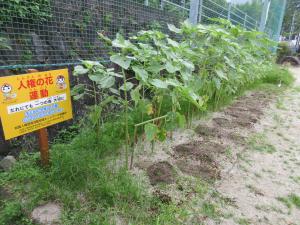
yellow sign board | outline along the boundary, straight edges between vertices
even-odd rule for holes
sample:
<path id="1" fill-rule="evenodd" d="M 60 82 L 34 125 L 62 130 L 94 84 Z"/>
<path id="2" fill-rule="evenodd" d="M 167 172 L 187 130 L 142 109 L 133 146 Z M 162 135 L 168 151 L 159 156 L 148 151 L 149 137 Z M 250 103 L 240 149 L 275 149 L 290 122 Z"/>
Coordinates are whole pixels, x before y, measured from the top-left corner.
<path id="1" fill-rule="evenodd" d="M 17 75 L 4 77 L 0 77 L 0 115 L 5 137 L 6 140 L 25 134 L 53 125 L 66 120 L 72 119 L 72 109 L 70 91 L 68 68 L 67 69 L 56 70 Z"/>

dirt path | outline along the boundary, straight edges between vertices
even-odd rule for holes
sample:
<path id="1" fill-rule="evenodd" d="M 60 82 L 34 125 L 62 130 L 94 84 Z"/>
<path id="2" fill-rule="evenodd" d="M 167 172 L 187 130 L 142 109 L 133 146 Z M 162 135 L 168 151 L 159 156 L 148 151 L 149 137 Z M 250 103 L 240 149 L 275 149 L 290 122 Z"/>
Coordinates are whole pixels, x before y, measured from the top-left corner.
<path id="1" fill-rule="evenodd" d="M 229 212 L 233 215 L 225 220 L 224 218 L 217 224 L 268 224 L 277 225 L 300 224 L 300 199 L 296 197 L 300 195 L 300 93 L 300 89 L 296 87 L 300 84 L 300 68 L 291 69 L 297 79 L 294 88 L 275 98 L 266 110 L 262 119 L 254 126 L 254 134 L 250 134 L 249 141 L 244 148 L 237 163 L 227 176 L 224 177 L 216 187 L 219 193 L 234 201 L 233 206 L 226 207 L 225 211 Z M 208 223 L 216 223 L 209 220 Z"/>
<path id="2" fill-rule="evenodd" d="M 193 128 L 180 130 L 173 133 L 173 137 L 162 143 L 158 143 L 153 150 L 150 144 L 143 146 L 138 146 L 136 150 L 137 154 L 134 165 L 134 172 L 148 183 L 149 191 L 157 195 L 164 203 L 173 204 L 178 208 L 179 214 L 181 209 L 187 210 L 185 215 L 178 224 L 203 224 L 208 225 L 213 224 L 268 225 L 300 225 L 300 107 L 300 68 L 291 70 L 297 79 L 294 87 L 278 94 L 271 91 L 257 91 L 248 93 L 220 112 L 214 113 L 208 118 L 193 122 Z"/>

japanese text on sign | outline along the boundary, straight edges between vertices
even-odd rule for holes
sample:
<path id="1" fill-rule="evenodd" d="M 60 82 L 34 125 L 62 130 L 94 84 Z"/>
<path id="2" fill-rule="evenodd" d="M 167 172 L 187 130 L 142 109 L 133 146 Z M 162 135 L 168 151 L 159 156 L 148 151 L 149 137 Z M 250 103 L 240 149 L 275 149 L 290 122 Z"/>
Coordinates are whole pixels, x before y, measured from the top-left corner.
<path id="1" fill-rule="evenodd" d="M 6 140 L 47 127 L 52 125 L 72 118 L 72 111 L 68 71 L 66 68 L 61 70 L 56 70 L 4 77 L 0 77 L 0 102 L 1 100 L 0 112 L 1 120 Z"/>

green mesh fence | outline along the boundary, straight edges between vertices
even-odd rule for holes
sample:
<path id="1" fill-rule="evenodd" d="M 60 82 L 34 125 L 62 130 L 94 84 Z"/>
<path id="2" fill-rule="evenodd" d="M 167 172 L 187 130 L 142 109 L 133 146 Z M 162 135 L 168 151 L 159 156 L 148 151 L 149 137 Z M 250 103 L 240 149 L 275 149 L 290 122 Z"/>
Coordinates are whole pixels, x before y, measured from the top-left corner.
<path id="1" fill-rule="evenodd" d="M 282 25 L 284 14 L 285 9 L 286 5 L 286 0 L 272 0 L 270 3 L 267 21 L 266 24 L 265 32 L 270 36 L 270 38 L 276 41 L 279 41 L 280 33 L 281 33 Z"/>
<path id="2" fill-rule="evenodd" d="M 0 0 L 0 69 L 12 69 L 67 65 L 78 64 L 82 59 L 99 60 L 104 61 L 108 60 L 106 45 L 98 39 L 98 31 L 112 38 L 118 33 L 128 36 L 142 29 L 156 29 L 167 30 L 167 24 L 171 23 L 176 25 L 185 20 L 190 19 L 190 13 L 193 0 L 21 0 Z M 240 5 L 230 4 L 225 0 L 199 0 L 197 22 L 209 23 L 211 18 L 221 18 L 228 19 L 234 24 L 242 26 L 248 29 L 258 29 L 260 25 L 260 17 L 263 6 L 262 0 L 255 0 L 257 9 L 253 10 L 251 4 L 244 8 Z M 279 0 L 271 0 L 268 19 L 266 25 L 266 31 L 274 40 L 278 39 L 282 21 L 280 16 L 284 8 L 284 4 Z"/>

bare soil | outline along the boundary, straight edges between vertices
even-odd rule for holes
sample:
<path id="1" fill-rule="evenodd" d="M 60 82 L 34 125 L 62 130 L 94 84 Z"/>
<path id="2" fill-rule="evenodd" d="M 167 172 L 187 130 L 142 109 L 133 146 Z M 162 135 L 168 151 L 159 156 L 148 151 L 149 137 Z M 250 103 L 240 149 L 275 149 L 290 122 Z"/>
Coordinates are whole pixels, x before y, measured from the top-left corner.
<path id="1" fill-rule="evenodd" d="M 174 182 L 174 171 L 173 167 L 170 163 L 163 161 L 164 162 L 159 162 L 152 165 L 148 167 L 147 171 L 148 177 L 149 175 L 150 183 L 153 185 L 157 185 L 155 184 L 161 183 L 170 184 Z"/>
<path id="2" fill-rule="evenodd" d="M 267 95 L 259 93 L 253 93 L 244 101 L 239 101 L 225 110 L 225 114 L 233 117 L 242 118 L 247 122 L 253 123 L 253 126 L 247 128 L 246 134 L 247 140 L 254 136 L 263 136 L 263 140 L 258 141 L 258 143 L 265 142 L 261 149 L 266 149 L 271 147 L 277 150 L 271 153 L 260 151 L 256 151 L 250 143 L 246 143 L 244 146 L 234 140 L 235 146 L 242 146 L 238 153 L 240 157 L 229 171 L 225 170 L 221 171 L 223 175 L 222 179 L 215 185 L 216 191 L 220 193 L 233 201 L 235 205 L 223 207 L 222 211 L 232 215 L 228 218 L 222 218 L 218 221 L 206 218 L 204 224 L 240 224 L 275 225 L 296 225 L 300 224 L 300 209 L 288 200 L 288 196 L 292 194 L 300 195 L 300 180 L 296 180 L 300 177 L 300 158 L 299 145 L 300 119 L 299 115 L 300 105 L 300 93 L 296 88 L 292 88 L 279 95 Z M 295 68 L 291 70 L 297 79 L 295 86 L 300 85 L 300 68 Z"/>
<path id="3" fill-rule="evenodd" d="M 286 203 L 289 195 L 294 194 L 300 196 L 300 141 L 299 137 L 300 127 L 300 88 L 295 87 L 278 94 L 271 92 L 256 91 L 248 93 L 220 112 L 213 113 L 210 118 L 206 118 L 193 122 L 193 129 L 179 130 L 173 133 L 173 137 L 165 142 L 156 144 L 154 152 L 150 151 L 150 144 L 138 148 L 135 164 L 135 173 L 141 173 L 146 170 L 149 181 L 152 186 L 151 191 L 155 194 L 159 193 L 163 201 L 181 205 L 185 202 L 187 209 L 192 212 L 186 222 L 181 224 L 200 224 L 199 220 L 204 224 L 234 224 L 281 225 L 291 224 L 296 225 L 300 224 L 300 209 L 295 205 Z M 195 183 L 199 180 L 214 181 L 211 190 L 204 198 L 195 192 Z M 203 215 L 202 202 L 213 202 L 217 208 L 213 211 L 216 215 L 211 216 Z M 300 85 L 300 68 L 291 70 L 298 78 L 296 85 Z M 167 185 L 164 189 L 156 185 L 161 182 Z"/>

